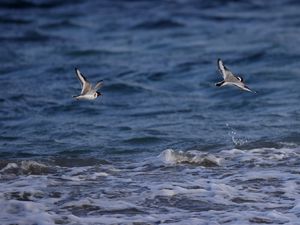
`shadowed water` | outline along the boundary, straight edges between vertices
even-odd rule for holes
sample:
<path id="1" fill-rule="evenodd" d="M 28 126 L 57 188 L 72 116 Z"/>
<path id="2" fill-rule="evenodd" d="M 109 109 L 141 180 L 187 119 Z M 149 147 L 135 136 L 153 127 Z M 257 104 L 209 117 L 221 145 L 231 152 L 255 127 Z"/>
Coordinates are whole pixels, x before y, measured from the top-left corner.
<path id="1" fill-rule="evenodd" d="M 19 1 L 0 1 L 0 84 L 0 204 L 3 209 L 0 213 L 0 224 L 126 224 L 142 222 L 150 224 L 272 224 L 296 224 L 300 216 L 299 199 L 300 93 L 299 89 L 300 35 L 299 1 L 288 0 L 267 2 L 255 0 L 245 2 L 217 0 L 135 1 L 80 1 L 23 0 Z M 216 59 L 221 58 L 227 67 L 237 74 L 242 75 L 247 85 L 259 93 L 255 94 L 240 91 L 233 87 L 216 88 L 214 84 L 222 79 L 217 70 Z M 94 83 L 104 79 L 103 96 L 95 101 L 76 101 L 71 97 L 80 93 L 80 85 L 74 73 L 75 66 Z"/>

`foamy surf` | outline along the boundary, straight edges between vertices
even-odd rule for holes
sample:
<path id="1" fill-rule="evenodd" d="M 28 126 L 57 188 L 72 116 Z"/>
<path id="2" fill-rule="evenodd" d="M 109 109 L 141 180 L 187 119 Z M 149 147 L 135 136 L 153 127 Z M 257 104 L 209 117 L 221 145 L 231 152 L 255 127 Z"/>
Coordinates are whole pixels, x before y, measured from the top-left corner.
<path id="1" fill-rule="evenodd" d="M 220 165 L 222 160 L 214 155 L 197 151 L 190 151 L 186 152 L 180 151 L 175 151 L 171 149 L 167 149 L 160 154 L 159 157 L 164 163 L 169 164 L 178 164 L 182 163 L 197 164 L 203 166 L 209 167 L 210 166 L 218 166 Z"/>
<path id="2" fill-rule="evenodd" d="M 126 163 L 96 165 L 80 167 L 62 167 L 48 163 L 32 161 L 9 162 L 0 171 L 0 204 L 1 208 L 0 219 L 1 224 L 67 224 L 130 224 L 134 223 L 189 224 L 259 224 L 297 224 L 300 216 L 299 209 L 300 201 L 299 176 L 300 148 L 290 144 L 293 147 L 275 148 L 261 148 L 245 150 L 231 149 L 209 154 L 198 150 L 188 151 L 180 151 L 169 149 L 163 151 L 156 157 L 145 158 L 143 162 L 134 161 Z"/>
<path id="3" fill-rule="evenodd" d="M 47 165 L 34 161 L 30 160 L 28 161 L 23 161 L 16 163 L 8 163 L 5 167 L 0 170 L 0 174 L 39 174 L 46 173 L 48 170 L 49 169 Z"/>

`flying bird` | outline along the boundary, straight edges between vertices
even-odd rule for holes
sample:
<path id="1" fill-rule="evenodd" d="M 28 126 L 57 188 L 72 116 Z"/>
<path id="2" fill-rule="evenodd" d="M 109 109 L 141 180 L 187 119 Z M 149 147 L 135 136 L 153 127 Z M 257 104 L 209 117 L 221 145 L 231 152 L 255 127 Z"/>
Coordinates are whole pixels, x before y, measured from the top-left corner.
<path id="1" fill-rule="evenodd" d="M 97 83 L 93 88 L 91 84 L 85 77 L 79 70 L 80 69 L 75 68 L 75 73 L 81 84 L 82 88 L 80 95 L 76 96 L 72 96 L 78 100 L 93 100 L 102 95 L 98 90 L 103 86 L 103 82 L 102 80 L 98 82 Z"/>
<path id="2" fill-rule="evenodd" d="M 224 80 L 215 84 L 216 86 L 220 87 L 228 85 L 232 85 L 237 87 L 243 90 L 250 92 L 257 93 L 245 85 L 243 78 L 239 76 L 235 76 L 224 64 L 221 59 L 218 59 L 217 64 L 218 62 L 218 68 L 223 77 Z"/>

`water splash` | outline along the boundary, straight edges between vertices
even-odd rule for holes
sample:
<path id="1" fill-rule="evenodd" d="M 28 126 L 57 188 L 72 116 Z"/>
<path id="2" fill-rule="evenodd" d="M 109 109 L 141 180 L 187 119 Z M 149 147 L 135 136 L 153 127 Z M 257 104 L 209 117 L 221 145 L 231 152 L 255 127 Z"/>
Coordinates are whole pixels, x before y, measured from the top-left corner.
<path id="1" fill-rule="evenodd" d="M 226 122 L 226 127 L 227 127 L 229 131 L 228 130 L 228 134 L 230 137 L 235 146 L 241 146 L 249 142 L 248 141 L 246 138 L 242 137 L 240 137 L 236 130 L 227 123 Z"/>

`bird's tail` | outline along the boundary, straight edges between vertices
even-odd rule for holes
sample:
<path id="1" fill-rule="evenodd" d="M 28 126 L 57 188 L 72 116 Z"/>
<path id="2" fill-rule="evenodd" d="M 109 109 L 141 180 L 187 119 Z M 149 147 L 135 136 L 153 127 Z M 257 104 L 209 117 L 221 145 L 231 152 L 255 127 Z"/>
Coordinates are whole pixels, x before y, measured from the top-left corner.
<path id="1" fill-rule="evenodd" d="M 226 81 L 222 81 L 215 84 L 218 88 L 219 87 L 222 86 L 225 82 Z"/>
<path id="2" fill-rule="evenodd" d="M 76 95 L 72 96 L 74 98 L 78 100 L 79 95 L 75 96 Z"/>

